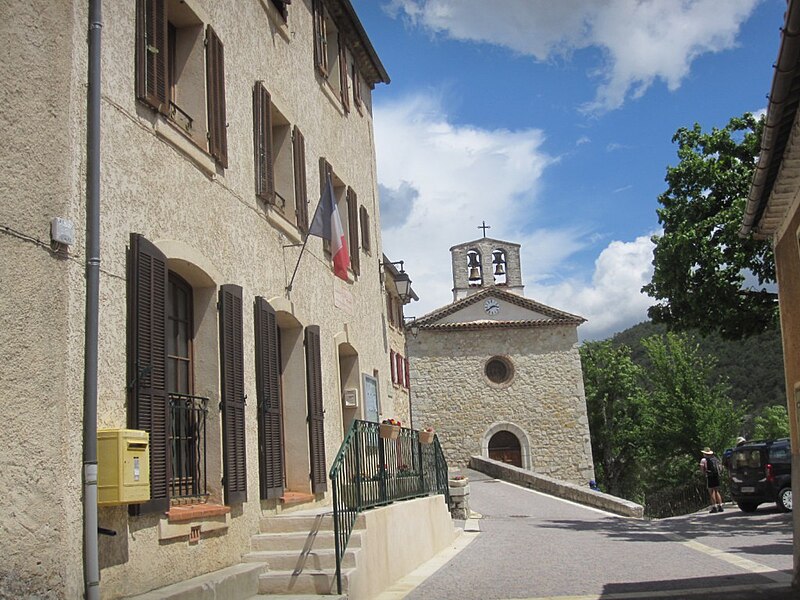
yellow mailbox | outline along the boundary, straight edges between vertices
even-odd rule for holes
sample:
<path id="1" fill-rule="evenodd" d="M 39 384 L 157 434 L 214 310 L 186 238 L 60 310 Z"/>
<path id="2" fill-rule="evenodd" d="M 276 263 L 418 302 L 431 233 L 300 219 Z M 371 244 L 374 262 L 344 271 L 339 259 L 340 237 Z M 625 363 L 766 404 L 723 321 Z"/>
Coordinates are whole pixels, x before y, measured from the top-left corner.
<path id="1" fill-rule="evenodd" d="M 149 434 L 145 431 L 124 429 L 99 429 L 98 434 L 98 505 L 107 506 L 145 502 L 150 499 Z"/>

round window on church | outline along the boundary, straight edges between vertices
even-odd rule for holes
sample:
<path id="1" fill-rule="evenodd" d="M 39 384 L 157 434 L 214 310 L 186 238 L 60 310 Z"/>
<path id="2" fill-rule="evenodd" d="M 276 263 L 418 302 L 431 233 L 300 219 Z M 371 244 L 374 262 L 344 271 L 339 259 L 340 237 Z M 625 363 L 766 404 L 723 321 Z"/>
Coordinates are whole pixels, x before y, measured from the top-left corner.
<path id="1" fill-rule="evenodd" d="M 513 375 L 513 367 L 510 361 L 504 357 L 494 356 L 486 363 L 485 370 L 486 377 L 494 384 L 504 384 L 509 382 Z"/>

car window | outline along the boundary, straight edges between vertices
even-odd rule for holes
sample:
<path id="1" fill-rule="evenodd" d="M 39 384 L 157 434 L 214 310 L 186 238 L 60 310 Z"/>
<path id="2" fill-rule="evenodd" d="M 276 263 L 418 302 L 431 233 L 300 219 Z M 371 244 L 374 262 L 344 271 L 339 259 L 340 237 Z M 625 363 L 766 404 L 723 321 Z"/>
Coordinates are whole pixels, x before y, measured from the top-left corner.
<path id="1" fill-rule="evenodd" d="M 772 446 L 769 451 L 769 459 L 771 463 L 791 463 L 791 456 L 789 448 L 786 446 Z"/>
<path id="2" fill-rule="evenodd" d="M 742 468 L 756 468 L 761 466 L 760 450 L 756 449 L 745 450 L 734 450 L 732 457 L 733 469 Z"/>

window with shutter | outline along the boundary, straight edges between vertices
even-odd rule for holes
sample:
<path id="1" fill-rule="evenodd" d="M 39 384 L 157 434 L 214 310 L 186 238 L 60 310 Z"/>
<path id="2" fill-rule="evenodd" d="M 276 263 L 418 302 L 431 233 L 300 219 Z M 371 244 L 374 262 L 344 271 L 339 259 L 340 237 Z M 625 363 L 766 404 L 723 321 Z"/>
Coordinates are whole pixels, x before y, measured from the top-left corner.
<path id="1" fill-rule="evenodd" d="M 170 453 L 169 444 L 169 407 L 167 391 L 167 345 L 166 340 L 168 272 L 165 255 L 143 236 L 132 232 L 130 242 L 130 251 L 128 299 L 129 308 L 128 389 L 129 424 L 131 428 L 144 430 L 149 433 L 150 469 L 150 502 L 131 507 L 133 514 L 163 512 L 169 507 Z"/>
<path id="2" fill-rule="evenodd" d="M 296 218 L 297 225 L 299 229 L 303 234 L 307 233 L 309 228 L 308 217 L 308 201 L 306 171 L 305 146 L 304 137 L 298 127 L 295 126 L 292 138 L 293 146 L 293 158 L 294 170 Z"/>
<path id="3" fill-rule="evenodd" d="M 258 414 L 260 499 L 280 498 L 284 490 L 284 477 L 281 392 L 280 370 L 279 335 L 275 311 L 263 297 L 257 297 L 255 301 L 255 338 Z"/>
<path id="4" fill-rule="evenodd" d="M 338 59 L 339 65 L 339 72 L 340 96 L 343 108 L 345 113 L 349 113 L 350 109 L 350 94 L 347 79 L 348 75 L 347 60 L 347 54 L 343 38 L 340 33 L 338 37 L 339 55 Z"/>
<path id="5" fill-rule="evenodd" d="M 320 337 L 320 326 L 308 326 L 305 331 L 306 370 L 310 461 L 310 476 L 313 494 L 322 493 L 327 490 L 327 475 L 325 455 L 324 424 L 324 412 L 322 388 Z"/>
<path id="6" fill-rule="evenodd" d="M 358 224 L 358 211 L 357 194 L 348 186 L 346 194 L 346 199 L 348 219 L 348 248 L 350 256 L 351 268 L 356 275 L 360 275 L 359 233 Z"/>
<path id="7" fill-rule="evenodd" d="M 409 363 L 409 359 L 406 357 L 404 360 L 405 385 L 406 389 L 410 389 L 410 378 L 409 374 L 410 370 Z"/>
<path id="8" fill-rule="evenodd" d="M 242 297 L 242 288 L 237 285 L 228 284 L 221 286 L 219 294 L 220 330 L 221 400 L 223 439 L 223 471 L 225 502 L 230 505 L 247 501 L 246 451 L 245 440 L 245 404 L 244 381 Z"/>
<path id="9" fill-rule="evenodd" d="M 361 86 L 360 77 L 355 60 L 351 64 L 351 80 L 353 91 L 353 98 L 354 104 L 360 113 L 362 104 L 361 93 Z"/>
<path id="10" fill-rule="evenodd" d="M 391 380 L 393 384 L 397 384 L 397 376 L 396 367 L 395 352 L 392 350 L 390 350 L 390 360 Z"/>
<path id="11" fill-rule="evenodd" d="M 315 66 L 326 79 L 328 75 L 328 61 L 327 22 L 325 17 L 323 5 L 321 0 L 312 0 L 313 25 L 314 31 L 314 52 Z"/>
<path id="12" fill-rule="evenodd" d="M 271 0 L 271 2 L 276 8 L 285 22 L 288 17 L 288 7 L 291 3 L 291 0 Z"/>
<path id="13" fill-rule="evenodd" d="M 365 206 L 362 205 L 359 210 L 360 216 L 361 246 L 363 250 L 369 254 L 371 249 L 370 226 L 369 214 Z"/>
<path id="14" fill-rule="evenodd" d="M 396 365 L 395 368 L 397 376 L 397 380 L 396 382 L 400 387 L 404 386 L 403 358 L 399 353 L 395 353 L 395 361 Z"/>
<path id="15" fill-rule="evenodd" d="M 136 95 L 139 100 L 165 116 L 185 137 L 208 153 L 223 167 L 227 167 L 227 141 L 224 78 L 224 58 L 223 45 L 210 26 L 206 26 L 183 0 L 137 0 L 135 64 L 136 68 Z M 204 87 L 208 90 L 205 95 L 196 91 Z"/>

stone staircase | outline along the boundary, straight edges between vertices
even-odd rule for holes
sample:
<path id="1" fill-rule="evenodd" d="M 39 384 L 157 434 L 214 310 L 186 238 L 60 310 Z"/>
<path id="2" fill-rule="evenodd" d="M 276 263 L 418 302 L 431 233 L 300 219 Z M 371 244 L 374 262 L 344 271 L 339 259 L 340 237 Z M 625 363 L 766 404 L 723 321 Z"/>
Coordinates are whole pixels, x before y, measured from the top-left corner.
<path id="1" fill-rule="evenodd" d="M 258 594 L 281 595 L 314 594 L 324 595 L 337 594 L 335 547 L 332 513 L 328 510 L 287 513 L 281 515 L 261 517 L 259 533 L 251 537 L 251 551 L 243 556 L 243 562 L 265 565 L 266 569 L 259 574 Z M 361 546 L 361 533 L 364 529 L 364 518 L 362 514 L 357 520 L 342 561 L 342 594 L 347 594 L 350 577 L 357 567 Z"/>

